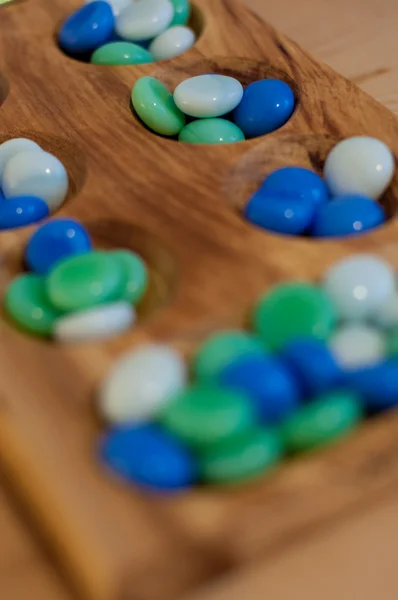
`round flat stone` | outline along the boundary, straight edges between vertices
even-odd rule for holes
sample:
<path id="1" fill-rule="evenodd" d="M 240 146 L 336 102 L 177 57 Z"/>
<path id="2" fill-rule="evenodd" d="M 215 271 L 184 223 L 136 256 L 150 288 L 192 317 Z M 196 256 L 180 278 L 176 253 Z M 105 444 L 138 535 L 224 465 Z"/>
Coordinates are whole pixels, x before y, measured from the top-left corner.
<path id="1" fill-rule="evenodd" d="M 325 205 L 319 207 L 314 217 L 311 229 L 311 235 L 318 237 L 339 237 L 360 234 L 378 227 L 384 223 L 386 219 L 383 207 L 370 198 L 364 196 L 354 195 L 343 196 L 337 197 Z"/>
<path id="2" fill-rule="evenodd" d="M 375 365 L 357 370 L 349 374 L 347 380 L 347 384 L 361 396 L 366 407 L 370 410 L 376 412 L 393 408 L 398 407 L 398 362 L 397 358 L 391 358 Z"/>
<path id="3" fill-rule="evenodd" d="M 154 61 L 167 60 L 178 56 L 186 51 L 194 45 L 195 41 L 195 35 L 191 28 L 176 25 L 163 32 L 152 41 L 149 47 L 149 51 Z"/>
<path id="4" fill-rule="evenodd" d="M 117 34 L 126 40 L 133 41 L 138 41 L 153 38 L 169 27 L 174 15 L 174 8 L 172 4 L 169 0 L 147 0 L 143 1 L 137 1 L 132 3 L 120 12 L 116 20 L 115 29 Z"/>
<path id="5" fill-rule="evenodd" d="M 266 177 L 259 189 L 262 192 L 270 192 L 291 197 L 294 196 L 303 201 L 310 202 L 315 206 L 319 206 L 327 202 L 329 198 L 329 192 L 326 184 L 320 176 L 312 170 L 300 167 L 289 167 L 279 168 Z"/>
<path id="6" fill-rule="evenodd" d="M 172 94 L 165 85 L 158 80 L 152 77 L 141 77 L 134 85 L 131 98 L 134 109 L 139 117 L 147 127 L 159 134 L 167 136 L 171 136 L 178 135 L 185 125 L 185 115 L 176 107 Z"/>
<path id="7" fill-rule="evenodd" d="M 264 295 L 257 304 L 254 311 L 253 320 L 254 327 L 256 331 L 272 349 L 277 350 L 296 337 L 301 336 L 311 336 L 321 339 L 326 339 L 331 335 L 336 323 L 336 313 L 332 304 L 326 294 L 314 285 L 299 283 L 286 283 L 278 285 Z"/>
<path id="8" fill-rule="evenodd" d="M 350 194 L 363 195 L 376 199 L 380 198 L 391 182 L 395 168 L 394 156 L 388 146 L 378 139 L 364 136 L 359 136 L 346 139 L 336 145 L 327 156 L 324 168 L 324 177 L 332 194 L 337 196 Z"/>
<path id="9" fill-rule="evenodd" d="M 190 116 L 198 118 L 209 118 L 218 117 L 226 114 L 233 110 L 238 105 L 242 98 L 243 92 L 243 88 L 240 82 L 236 79 L 228 76 L 215 74 L 206 74 L 187 79 L 180 83 L 176 88 L 174 92 L 174 99 L 176 104 L 181 111 Z"/>
<path id="10" fill-rule="evenodd" d="M 368 366 L 382 361 L 386 355 L 387 351 L 387 342 L 385 337 L 382 332 L 374 327 L 364 324 L 358 324 L 355 323 L 343 325 L 334 333 L 329 341 L 330 347 L 337 362 L 345 370 Z"/>
<path id="11" fill-rule="evenodd" d="M 287 235 L 299 235 L 305 233 L 309 228 L 313 220 L 315 212 L 315 208 L 311 201 L 301 199 L 294 195 L 290 196 L 279 192 L 265 191 L 260 189 L 252 196 L 244 210 L 244 216 L 250 223 L 267 230 Z"/>
<path id="12" fill-rule="evenodd" d="M 136 304 L 141 300 L 148 286 L 148 272 L 144 262 L 140 256 L 133 252 L 128 250 L 120 250 L 111 252 L 111 256 L 119 262 L 124 270 L 125 276 L 125 281 L 124 290 L 120 298 L 121 299 L 131 303 Z"/>
<path id="13" fill-rule="evenodd" d="M 2 181 L 5 166 L 8 161 L 12 158 L 18 154 L 22 152 L 31 151 L 41 152 L 43 151 L 39 145 L 33 141 L 29 139 L 25 138 L 14 138 L 3 142 L 0 146 L 0 181 Z"/>
<path id="14" fill-rule="evenodd" d="M 52 306 L 47 296 L 45 282 L 44 278 L 38 276 L 33 274 L 25 274 L 14 279 L 7 288 L 4 299 L 4 306 L 8 315 L 20 328 L 34 334 L 41 336 L 51 336 L 55 323 L 62 313 Z"/>
<path id="15" fill-rule="evenodd" d="M 172 20 L 170 26 L 182 25 L 186 25 L 189 20 L 191 13 L 191 6 L 189 0 L 170 0 L 173 6 L 174 11 L 174 15 Z"/>
<path id="16" fill-rule="evenodd" d="M 395 274 L 393 268 L 385 261 L 375 255 L 365 254 L 357 254 L 339 261 L 326 271 L 323 282 L 323 288 L 335 306 L 341 318 L 348 320 L 357 320 L 372 318 L 395 290 Z"/>
<path id="17" fill-rule="evenodd" d="M 233 362 L 251 355 L 263 355 L 266 350 L 265 346 L 260 339 L 249 333 L 242 330 L 225 330 L 212 335 L 206 339 L 204 343 L 200 345 L 193 359 L 192 367 L 194 375 L 196 379 L 203 382 L 216 380 L 223 369 Z"/>
<path id="18" fill-rule="evenodd" d="M 104 379 L 99 391 L 98 408 L 102 416 L 109 422 L 117 424 L 144 421 L 154 418 L 173 396 L 185 387 L 187 379 L 187 370 L 184 359 L 179 353 L 169 346 L 157 344 L 149 344 L 138 348 L 126 354 L 116 361 Z"/>
<path id="19" fill-rule="evenodd" d="M 251 138 L 267 134 L 280 128 L 288 121 L 294 111 L 295 100 L 293 92 L 289 85 L 283 81 L 276 79 L 263 79 L 250 84 L 245 88 L 242 99 L 238 106 L 236 107 L 232 116 L 233 120 L 243 132 L 247 138 Z"/>
<path id="20" fill-rule="evenodd" d="M 37 229 L 28 242 L 25 251 L 25 262 L 29 269 L 39 274 L 47 274 L 54 266 L 57 262 L 71 256 L 85 253 L 90 251 L 92 247 L 92 243 L 89 234 L 82 224 L 73 219 L 65 218 L 55 218 L 50 220 Z"/>
<path id="21" fill-rule="evenodd" d="M 283 442 L 290 452 L 299 452 L 313 449 L 328 444 L 345 435 L 357 426 L 363 415 L 360 396 L 350 391 L 335 391 L 320 397 L 314 401 L 304 406 L 300 410 L 285 421 L 280 430 Z"/>
<path id="22" fill-rule="evenodd" d="M 106 1 L 110 6 L 112 10 L 114 17 L 117 17 L 123 9 L 130 5 L 132 1 L 136 1 L 134 0 L 106 0 Z M 90 3 L 94 1 L 92 0 L 85 0 L 85 4 L 89 4 Z"/>
<path id="23" fill-rule="evenodd" d="M 221 387 L 204 385 L 195 385 L 175 395 L 164 408 L 160 416 L 160 422 L 165 429 L 186 443 L 197 448 L 205 448 L 235 437 L 246 432 L 255 425 L 255 412 L 249 399 L 241 392 L 230 390 L 226 390 Z"/>
<path id="24" fill-rule="evenodd" d="M 216 118 L 207 118 L 193 121 L 185 126 L 179 134 L 179 141 L 194 144 L 212 144 L 233 143 L 241 141 L 245 139 L 243 134 L 236 125 L 226 119 Z"/>
<path id="25" fill-rule="evenodd" d="M 199 474 L 202 480 L 211 484 L 227 485 L 241 483 L 261 476 L 276 466 L 282 457 L 282 443 L 279 435 L 274 431 L 263 429 L 254 429 L 243 435 L 213 447 L 201 453 L 198 458 L 198 464 Z"/>
<path id="26" fill-rule="evenodd" d="M 108 253 L 97 251 L 93 251 L 88 253 L 76 255 L 57 263 L 47 278 L 47 292 L 51 302 L 60 309 L 66 311 L 77 311 L 97 305 L 114 301 L 119 299 L 123 293 L 125 280 L 124 271 L 120 263 Z"/>
<path id="27" fill-rule="evenodd" d="M 66 20 L 61 27 L 58 36 L 58 41 L 61 48 L 70 54 L 76 55 L 90 52 L 108 41 L 112 34 L 115 21 L 112 9 L 109 3 L 101 0 L 96 0 L 79 8 L 70 16 Z"/>
<path id="28" fill-rule="evenodd" d="M 33 196 L 23 196 L 10 199 L 4 202 L 0 203 L 0 230 L 13 229 L 32 224 L 42 220 L 49 215 L 49 209 L 47 203 L 41 199 Z"/>
<path id="29" fill-rule="evenodd" d="M 55 324 L 53 333 L 56 340 L 65 343 L 87 342 L 97 340 L 107 339 L 125 331 L 132 326 L 136 318 L 135 310 L 128 302 L 116 302 L 68 314 L 58 319 Z"/>
<path id="30" fill-rule="evenodd" d="M 114 42 L 108 43 L 98 48 L 92 55 L 90 60 L 92 64 L 116 66 L 140 64 L 152 63 L 152 57 L 150 53 L 139 45 L 131 42 L 116 41 Z"/>
<path id="31" fill-rule="evenodd" d="M 35 196 L 45 201 L 48 205 L 50 214 L 60 207 L 66 198 L 68 190 L 68 176 L 65 168 L 61 161 L 53 155 L 43 151 L 39 152 L 37 151 L 27 151 L 19 153 L 10 159 L 5 165 L 2 182 L 3 191 L 6 199 L 21 196 Z"/>
<path id="32" fill-rule="evenodd" d="M 133 427 L 124 427 L 112 430 L 101 440 L 99 454 L 106 467 L 123 479 L 138 486 L 150 491 L 167 492 L 173 492 L 191 487 L 197 479 L 197 471 L 195 462 L 188 449 L 177 440 L 171 437 L 155 425 L 141 425 Z"/>
<path id="33" fill-rule="evenodd" d="M 398 291 L 395 289 L 392 293 L 387 299 L 379 308 L 379 309 L 372 319 L 376 326 L 380 327 L 386 330 L 394 329 L 398 329 Z"/>

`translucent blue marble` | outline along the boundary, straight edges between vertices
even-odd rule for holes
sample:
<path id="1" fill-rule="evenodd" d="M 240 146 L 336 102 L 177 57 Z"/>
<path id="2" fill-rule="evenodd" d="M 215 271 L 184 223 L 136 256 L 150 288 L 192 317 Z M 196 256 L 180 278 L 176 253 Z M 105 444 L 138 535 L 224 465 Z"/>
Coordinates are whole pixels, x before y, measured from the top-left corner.
<path id="1" fill-rule="evenodd" d="M 58 261 L 73 255 L 87 252 L 92 249 L 92 243 L 89 235 L 84 226 L 74 219 L 62 218 L 56 218 L 48 221 L 39 228 L 32 236 L 29 241 L 25 250 L 25 262 L 29 269 L 36 273 L 44 275 L 48 273 Z"/>
<path id="2" fill-rule="evenodd" d="M 371 411 L 377 412 L 395 407 L 398 407 L 398 359 L 388 359 L 373 366 L 361 369 L 347 374 L 346 381 L 347 386 L 362 395 L 366 407 Z"/>
<path id="3" fill-rule="evenodd" d="M 245 88 L 242 100 L 238 106 L 233 112 L 232 119 L 243 132 L 247 138 L 257 137 L 272 132 L 284 125 L 293 113 L 295 102 L 293 91 L 288 84 L 281 80 L 273 79 L 263 79 L 250 84 Z"/>
<path id="4" fill-rule="evenodd" d="M 310 201 L 316 206 L 326 203 L 329 198 L 329 193 L 328 188 L 324 180 L 316 173 L 309 169 L 301 167 L 287 166 L 274 171 L 266 177 L 260 188 L 262 192 L 277 192 L 281 194 L 292 195 L 296 196 L 300 199 Z"/>
<path id="5" fill-rule="evenodd" d="M 319 207 L 315 215 L 311 230 L 312 235 L 318 237 L 339 237 L 357 234 L 374 229 L 382 224 L 386 219 L 384 211 L 381 205 L 374 200 L 365 196 L 353 195 L 339 196 L 332 200 L 327 204 Z"/>
<path id="6" fill-rule="evenodd" d="M 252 196 L 244 210 L 244 216 L 247 220 L 256 225 L 265 229 L 287 235 L 298 235 L 307 231 L 311 225 L 315 212 L 315 207 L 311 201 L 301 199 L 293 195 L 287 195 L 283 193 L 270 191 L 270 192 L 260 189 Z"/>
<path id="7" fill-rule="evenodd" d="M 4 200 L 0 199 L 0 230 L 4 230 L 17 228 L 29 225 L 48 217 L 49 213 L 49 208 L 46 202 L 43 200 L 34 196 L 22 196 Z"/>
<path id="8" fill-rule="evenodd" d="M 82 54 L 90 52 L 107 42 L 112 37 L 115 19 L 110 4 L 102 0 L 94 0 L 96 1 L 84 5 L 75 11 L 63 24 L 58 35 L 59 46 L 68 53 L 74 55 Z"/>

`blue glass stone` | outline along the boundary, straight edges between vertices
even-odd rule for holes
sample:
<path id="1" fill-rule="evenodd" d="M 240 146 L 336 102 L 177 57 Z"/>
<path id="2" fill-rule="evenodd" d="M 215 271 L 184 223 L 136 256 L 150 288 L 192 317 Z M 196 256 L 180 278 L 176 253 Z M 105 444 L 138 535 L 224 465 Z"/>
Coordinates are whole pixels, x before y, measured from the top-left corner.
<path id="1" fill-rule="evenodd" d="M 331 351 L 324 341 L 310 337 L 305 337 L 296 339 L 287 344 L 283 350 L 281 357 L 296 375 L 302 386 L 303 394 L 306 399 L 316 395 L 321 395 L 330 391 L 340 386 L 344 378 L 344 374 L 342 370 L 338 365 Z"/>
<path id="2" fill-rule="evenodd" d="M 311 231 L 312 235 L 318 237 L 337 237 L 358 234 L 371 230 L 381 225 L 385 220 L 385 214 L 383 208 L 374 200 L 365 196 L 355 195 L 339 196 L 332 200 L 327 204 L 319 207 L 315 215 Z"/>
<path id="3" fill-rule="evenodd" d="M 398 359 L 388 359 L 380 363 L 347 374 L 346 383 L 349 387 L 361 395 L 364 399 L 365 406 L 370 410 L 376 412 L 392 408 L 398 406 Z"/>
<path id="4" fill-rule="evenodd" d="M 114 23 L 114 16 L 110 4 L 102 0 L 94 0 L 96 1 L 84 5 L 73 13 L 63 24 L 59 32 L 58 39 L 60 47 L 68 53 L 73 55 L 86 53 L 94 50 L 107 42 L 111 37 L 113 33 Z"/>
<path id="5" fill-rule="evenodd" d="M 329 198 L 329 193 L 328 188 L 325 182 L 318 174 L 311 170 L 301 167 L 283 167 L 271 173 L 263 182 L 260 189 L 264 192 L 277 192 L 283 194 L 296 196 L 300 199 L 310 201 L 316 206 L 320 205 L 327 202 Z"/>
<path id="6" fill-rule="evenodd" d="M 245 218 L 252 223 L 267 230 L 289 235 L 298 235 L 303 233 L 308 230 L 312 222 L 315 212 L 315 208 L 311 201 L 303 200 L 292 195 L 287 195 L 277 192 L 268 192 L 260 189 L 250 199 L 244 211 Z"/>
<path id="7" fill-rule="evenodd" d="M 295 101 L 293 92 L 289 85 L 283 81 L 275 79 L 263 79 L 250 84 L 245 88 L 242 100 L 238 106 L 233 112 L 232 119 L 243 132 L 246 138 L 250 138 L 260 136 L 272 132 L 284 125 L 293 113 Z"/>
<path id="8" fill-rule="evenodd" d="M 75 220 L 66 218 L 60 218 L 58 219 L 51 219 L 41 226 L 32 236 L 29 241 L 25 250 L 25 262 L 31 271 L 44 275 L 48 273 L 58 261 L 70 256 L 87 252 L 92 249 L 92 243 L 88 233 L 81 223 Z"/>
<path id="9" fill-rule="evenodd" d="M 20 197 L 16 197 L 3 201 L 0 200 L 0 230 L 12 229 L 29 225 L 37 222 L 49 216 L 49 208 L 46 202 L 43 200 L 34 196 L 22 196 Z"/>
<path id="10" fill-rule="evenodd" d="M 229 388 L 243 391 L 252 401 L 256 409 L 259 418 L 262 422 L 273 424 L 280 422 L 295 410 L 298 406 L 300 398 L 300 387 L 293 374 L 279 358 L 268 356 L 257 356 L 253 355 L 233 362 L 222 371 L 219 376 L 219 384 Z"/>
<path id="11" fill-rule="evenodd" d="M 177 440 L 165 432 L 158 425 L 146 424 L 137 426 L 131 426 L 114 429 L 107 433 L 101 445 L 100 455 L 106 466 L 124 479 L 146 489 L 157 491 L 176 491 L 190 487 L 196 480 L 196 466 L 193 458 L 187 448 Z"/>

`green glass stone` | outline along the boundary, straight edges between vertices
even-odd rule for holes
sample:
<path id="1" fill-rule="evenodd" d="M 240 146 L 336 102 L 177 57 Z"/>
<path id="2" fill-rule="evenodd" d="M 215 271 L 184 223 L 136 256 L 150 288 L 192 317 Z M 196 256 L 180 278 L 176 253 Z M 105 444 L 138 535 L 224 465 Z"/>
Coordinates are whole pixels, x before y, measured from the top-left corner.
<path id="1" fill-rule="evenodd" d="M 360 398 L 355 393 L 343 390 L 329 393 L 322 396 L 304 407 L 285 421 L 281 428 L 281 435 L 286 448 L 292 452 L 298 452 L 313 449 L 327 444 L 343 436 L 355 427 L 361 419 L 363 414 Z"/>
<path id="2" fill-rule="evenodd" d="M 114 259 L 110 253 L 95 251 L 73 256 L 58 263 L 48 276 L 46 285 L 48 296 L 52 304 L 61 310 L 74 311 L 117 300 L 123 295 L 125 281 L 125 271 L 120 261 Z"/>
<path id="3" fill-rule="evenodd" d="M 191 12 L 191 8 L 190 3 L 186 0 L 170 0 L 174 8 L 174 16 L 171 23 L 169 27 L 177 25 L 186 25 L 190 17 Z"/>
<path id="4" fill-rule="evenodd" d="M 148 51 L 137 44 L 119 41 L 117 42 L 108 43 L 95 50 L 91 57 L 91 63 L 98 65 L 109 65 L 113 66 L 141 64 L 149 63 L 153 62 L 151 55 Z"/>
<path id="5" fill-rule="evenodd" d="M 318 287 L 304 283 L 288 283 L 276 286 L 262 297 L 255 308 L 253 318 L 253 324 L 256 331 L 272 349 L 277 350 L 292 339 L 298 336 L 311 336 L 321 339 L 327 339 L 335 328 L 337 317 L 333 304 L 325 293 Z"/>
<path id="6" fill-rule="evenodd" d="M 146 266 L 144 262 L 140 256 L 133 252 L 128 250 L 119 250 L 111 252 L 111 256 L 119 262 L 124 270 L 125 281 L 124 286 L 124 290 L 121 295 L 120 300 L 124 300 L 133 304 L 137 304 L 144 294 L 147 288 L 148 282 L 148 274 Z"/>
<path id="7" fill-rule="evenodd" d="M 52 306 L 46 293 L 45 278 L 32 274 L 25 274 L 16 278 L 11 282 L 6 291 L 4 301 L 5 310 L 12 320 L 20 327 L 25 330 L 40 336 L 50 336 L 53 330 L 53 326 L 55 322 L 62 313 Z"/>
<path id="8" fill-rule="evenodd" d="M 241 434 L 254 426 L 255 420 L 254 410 L 249 399 L 242 393 L 223 389 L 215 386 L 193 386 L 181 392 L 171 399 L 165 408 L 160 420 L 163 426 L 170 432 L 180 438 L 185 442 L 197 448 L 207 447 Z"/>
<path id="9" fill-rule="evenodd" d="M 253 429 L 240 436 L 199 453 L 198 458 L 199 473 L 204 481 L 209 483 L 225 485 L 237 484 L 263 475 L 274 467 L 282 457 L 283 446 L 279 435 L 276 431 L 261 429 Z"/>
<path id="10" fill-rule="evenodd" d="M 179 135 L 179 141 L 192 144 L 218 144 L 239 142 L 245 139 L 243 132 L 233 123 L 225 119 L 219 118 L 205 118 L 198 120 L 192 121 L 183 128 Z"/>
<path id="11" fill-rule="evenodd" d="M 395 330 L 390 333 L 387 340 L 387 353 L 389 356 L 398 357 L 398 330 Z"/>
<path id="12" fill-rule="evenodd" d="M 164 136 L 173 136 L 178 134 L 183 128 L 185 124 L 185 115 L 179 110 L 174 101 L 173 95 L 163 83 L 152 77 L 145 76 L 137 80 L 133 88 L 131 97 L 133 106 L 136 112 L 145 125 L 152 130 Z"/>
<path id="13" fill-rule="evenodd" d="M 261 340 L 254 335 L 241 330 L 226 330 L 215 334 L 209 337 L 199 348 L 193 359 L 192 369 L 195 376 L 198 380 L 205 382 L 216 379 L 220 372 L 229 364 L 233 361 L 249 354 L 264 354 L 266 350 L 265 346 Z"/>

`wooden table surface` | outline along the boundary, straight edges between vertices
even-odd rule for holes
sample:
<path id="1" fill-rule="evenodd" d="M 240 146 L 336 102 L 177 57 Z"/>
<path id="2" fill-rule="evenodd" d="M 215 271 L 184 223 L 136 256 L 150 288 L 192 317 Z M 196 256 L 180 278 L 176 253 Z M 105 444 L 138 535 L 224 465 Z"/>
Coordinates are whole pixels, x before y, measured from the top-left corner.
<path id="1" fill-rule="evenodd" d="M 377 504 L 358 514 L 316 532 L 309 538 L 279 556 L 264 557 L 258 563 L 226 577 L 210 588 L 199 590 L 184 600 L 240 600 L 245 597 L 251 600 L 262 600 L 267 597 L 277 600 L 290 600 L 293 594 L 298 600 L 354 600 L 358 597 L 362 600 L 395 600 L 398 596 L 398 581 L 396 575 L 396 566 L 398 530 L 398 488 Z M 394 0 L 245 0 L 247 4 L 279 29 L 294 39 L 310 52 L 356 83 L 393 111 L 398 113 L 398 40 L 396 36 L 398 21 L 398 3 Z M 9 492 L 0 474 L 0 597 L 5 600 L 73 600 L 74 596 L 36 536 L 34 525 L 28 522 Z"/>

